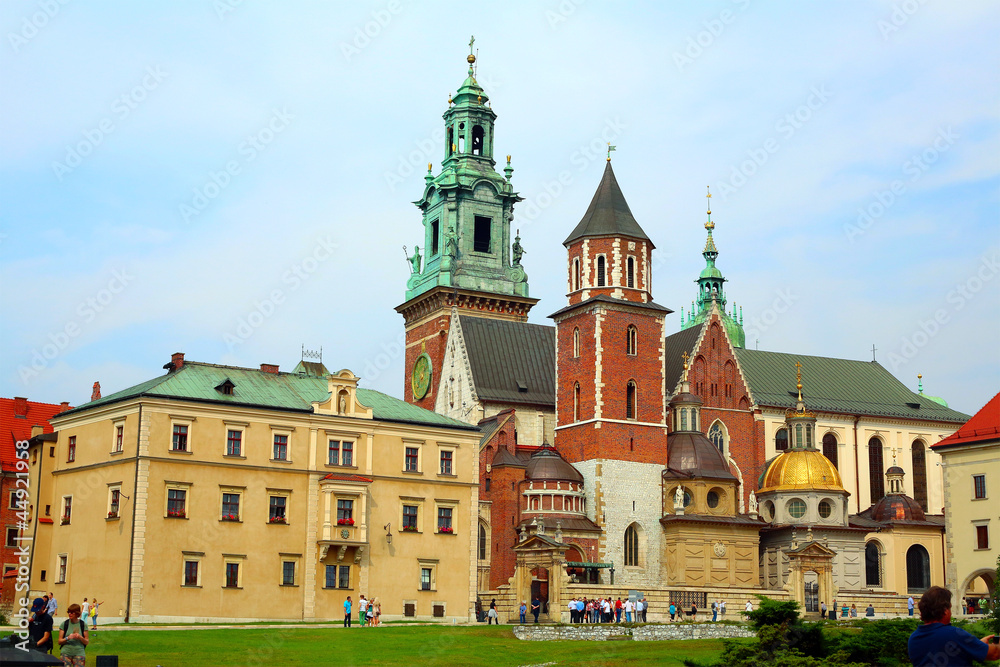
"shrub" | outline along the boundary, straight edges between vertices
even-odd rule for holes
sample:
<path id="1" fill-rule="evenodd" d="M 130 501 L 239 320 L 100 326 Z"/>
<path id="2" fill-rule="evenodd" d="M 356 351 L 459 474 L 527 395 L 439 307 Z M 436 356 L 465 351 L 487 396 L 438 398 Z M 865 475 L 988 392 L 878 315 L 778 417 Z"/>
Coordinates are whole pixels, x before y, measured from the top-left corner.
<path id="1" fill-rule="evenodd" d="M 860 661 L 881 667 L 893 667 L 911 664 L 907 651 L 907 643 L 910 635 L 920 623 L 916 618 L 899 618 L 860 622 L 856 625 L 857 631 L 849 633 L 840 633 L 830 639 L 831 646 L 834 650 L 842 652 L 849 660 Z"/>

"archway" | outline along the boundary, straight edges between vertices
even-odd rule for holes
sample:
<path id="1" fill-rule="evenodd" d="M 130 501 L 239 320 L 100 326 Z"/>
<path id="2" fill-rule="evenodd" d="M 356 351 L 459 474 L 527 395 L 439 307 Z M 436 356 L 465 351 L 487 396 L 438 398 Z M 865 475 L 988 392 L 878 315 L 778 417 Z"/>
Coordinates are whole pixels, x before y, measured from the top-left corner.
<path id="1" fill-rule="evenodd" d="M 549 570 L 543 567 L 536 567 L 530 571 L 531 577 L 531 600 L 540 600 L 541 606 L 541 611 L 544 615 L 548 613 L 549 587 Z"/>
<path id="2" fill-rule="evenodd" d="M 870 588 L 878 588 L 882 586 L 882 568 L 883 556 L 881 546 L 878 542 L 873 540 L 868 542 L 865 547 L 865 576 L 866 580 L 865 585 Z"/>
<path id="3" fill-rule="evenodd" d="M 906 565 L 907 585 L 908 593 L 921 593 L 930 587 L 930 569 L 929 556 L 927 550 L 922 546 L 918 544 L 910 547 L 907 552 L 906 557 Z"/>
<path id="4" fill-rule="evenodd" d="M 819 602 L 819 575 L 813 571 L 808 571 L 803 573 L 804 587 L 804 611 L 807 613 L 818 613 L 820 609 Z"/>

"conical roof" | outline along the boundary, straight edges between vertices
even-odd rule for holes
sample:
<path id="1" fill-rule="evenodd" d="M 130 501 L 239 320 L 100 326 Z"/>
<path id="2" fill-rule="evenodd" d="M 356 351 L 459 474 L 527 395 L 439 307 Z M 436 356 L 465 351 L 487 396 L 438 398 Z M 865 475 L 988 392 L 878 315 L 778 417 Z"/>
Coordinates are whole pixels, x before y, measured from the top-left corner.
<path id="1" fill-rule="evenodd" d="M 608 161 L 601 181 L 587 211 L 580 222 L 563 243 L 567 246 L 582 237 L 624 236 L 645 240 L 653 244 L 633 216 L 615 177 L 610 161 Z"/>
<path id="2" fill-rule="evenodd" d="M 533 454 L 527 463 L 525 477 L 526 479 L 539 481 L 544 480 L 570 481 L 583 483 L 584 479 L 581 473 L 570 464 L 555 450 L 549 446 L 544 446 Z"/>

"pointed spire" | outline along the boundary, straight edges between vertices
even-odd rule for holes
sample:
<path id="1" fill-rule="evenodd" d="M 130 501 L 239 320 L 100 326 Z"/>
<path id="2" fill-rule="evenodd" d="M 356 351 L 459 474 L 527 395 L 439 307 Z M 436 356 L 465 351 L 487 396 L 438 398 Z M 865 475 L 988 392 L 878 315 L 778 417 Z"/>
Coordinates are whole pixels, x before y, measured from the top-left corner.
<path id="1" fill-rule="evenodd" d="M 706 186 L 707 192 L 706 197 L 708 201 L 707 210 L 707 222 L 704 224 L 707 231 L 707 238 L 705 248 L 703 252 L 707 260 L 714 261 L 718 254 L 718 252 L 713 239 L 712 232 L 715 226 L 711 219 L 711 198 L 710 187 Z M 711 253 L 712 257 L 708 258 Z"/>
<path id="2" fill-rule="evenodd" d="M 568 246 L 575 241 L 585 237 L 624 236 L 648 241 L 651 251 L 653 247 L 652 243 L 632 214 L 616 179 L 610 161 L 607 161 L 602 179 L 588 208 L 582 219 L 563 243 Z"/>

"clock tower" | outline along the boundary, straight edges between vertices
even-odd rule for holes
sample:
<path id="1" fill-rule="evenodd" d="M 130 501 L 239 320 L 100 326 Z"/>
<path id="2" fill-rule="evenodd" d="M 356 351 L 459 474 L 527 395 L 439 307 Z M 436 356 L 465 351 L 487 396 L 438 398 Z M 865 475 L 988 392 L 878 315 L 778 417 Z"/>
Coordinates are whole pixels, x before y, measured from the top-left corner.
<path id="1" fill-rule="evenodd" d="M 520 262 L 524 252 L 519 236 L 510 236 L 514 204 L 522 200 L 510 184 L 513 171 L 508 155 L 502 176 L 494 167 L 494 125 L 496 117 L 485 91 L 476 80 L 472 39 L 470 47 L 468 74 L 444 112 L 445 142 L 440 172 L 435 176 L 429 163 L 422 196 L 415 204 L 422 213 L 423 242 L 408 252 L 411 274 L 407 283 L 406 301 L 395 309 L 404 317 L 406 337 L 404 400 L 433 411 L 447 336 L 455 313 L 526 322 L 530 308 L 538 301 L 529 297 L 527 276 Z"/>

